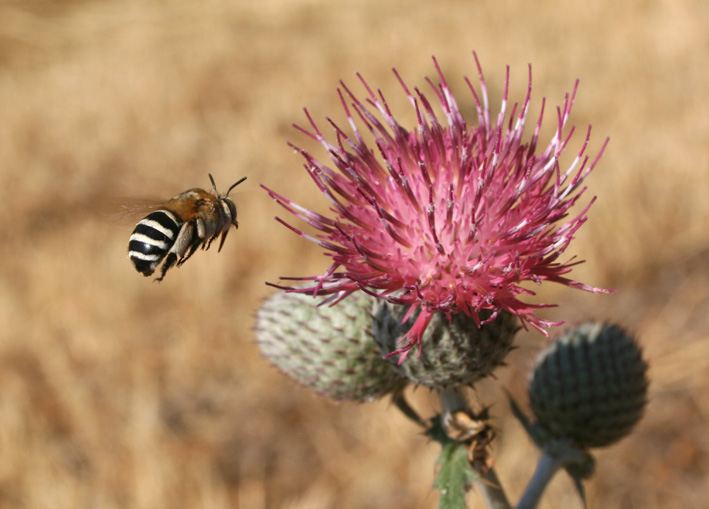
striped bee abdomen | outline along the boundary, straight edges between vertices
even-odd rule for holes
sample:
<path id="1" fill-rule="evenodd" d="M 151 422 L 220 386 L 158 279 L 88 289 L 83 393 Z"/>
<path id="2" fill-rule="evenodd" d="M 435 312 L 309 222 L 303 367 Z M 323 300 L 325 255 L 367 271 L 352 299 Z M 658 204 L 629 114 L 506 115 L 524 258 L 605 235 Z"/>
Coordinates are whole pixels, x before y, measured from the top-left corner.
<path id="1" fill-rule="evenodd" d="M 165 210 L 159 210 L 150 214 L 137 224 L 129 240 L 129 251 L 128 255 L 137 270 L 146 276 L 150 276 L 155 270 L 173 245 L 183 222 L 172 212 Z"/>

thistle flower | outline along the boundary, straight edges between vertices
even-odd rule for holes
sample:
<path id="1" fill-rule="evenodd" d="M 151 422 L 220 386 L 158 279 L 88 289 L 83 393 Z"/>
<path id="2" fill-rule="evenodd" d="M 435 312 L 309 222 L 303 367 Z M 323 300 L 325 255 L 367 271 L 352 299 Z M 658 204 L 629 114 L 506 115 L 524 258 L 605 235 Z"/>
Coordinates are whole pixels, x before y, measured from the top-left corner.
<path id="1" fill-rule="evenodd" d="M 580 150 L 570 166 L 562 171 L 558 160 L 575 131 L 567 126 L 578 83 L 557 110 L 557 129 L 545 149 L 538 150 L 544 103 L 529 142 L 522 142 L 531 98 L 531 65 L 527 93 L 521 105 L 514 103 L 508 116 L 509 66 L 506 75 L 502 104 L 496 120 L 492 123 L 484 77 L 476 54 L 481 93 L 476 92 L 470 80 L 465 80 L 477 108 L 477 123 L 466 122 L 434 57 L 440 85 L 426 78 L 436 101 L 430 101 L 418 87 L 411 91 L 394 69 L 395 75 L 416 113 L 417 125 L 409 130 L 397 122 L 380 90 L 376 92 L 357 74 L 368 97 L 361 101 L 342 81 L 338 93 L 349 123 L 350 134 L 330 120 L 335 140 L 327 140 L 306 109 L 310 129 L 294 126 L 327 149 L 331 165 L 319 161 L 302 148 L 290 145 L 304 157 L 306 170 L 331 204 L 331 217 L 306 209 L 265 186 L 270 196 L 291 213 L 319 231 L 314 237 L 276 217 L 276 219 L 299 235 L 322 246 L 333 263 L 323 275 L 290 279 L 312 281 L 311 286 L 290 290 L 313 295 L 330 295 L 335 303 L 360 290 L 392 303 L 408 306 L 407 319 L 419 310 L 417 318 L 402 340 L 403 345 L 389 355 L 405 354 L 420 341 L 436 311 L 450 317 L 463 312 L 481 326 L 494 320 L 502 310 L 518 316 L 524 326 L 531 325 L 546 335 L 545 327 L 560 325 L 534 316 L 535 311 L 550 304 L 529 304 L 519 298 L 535 293 L 521 285 L 529 280 L 538 284 L 546 280 L 593 292 L 606 292 L 566 278 L 577 260 L 558 261 L 582 223 L 594 198 L 575 217 L 568 219 L 569 210 L 584 192 L 583 182 L 600 158 L 608 140 L 591 163 L 585 153 L 590 137 L 590 125 Z M 441 123 L 432 105 L 437 101 L 446 123 Z M 356 119 L 375 141 L 369 144 Z"/>

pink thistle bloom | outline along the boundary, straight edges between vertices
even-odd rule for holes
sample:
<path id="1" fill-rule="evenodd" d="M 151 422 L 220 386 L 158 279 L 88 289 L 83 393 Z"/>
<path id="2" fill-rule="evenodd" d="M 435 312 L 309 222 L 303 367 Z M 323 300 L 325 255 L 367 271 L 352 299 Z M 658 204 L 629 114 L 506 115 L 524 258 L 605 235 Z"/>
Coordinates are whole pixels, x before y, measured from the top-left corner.
<path id="1" fill-rule="evenodd" d="M 397 123 L 380 91 L 374 92 L 360 75 L 356 74 L 367 92 L 366 101 L 360 101 L 342 81 L 338 91 L 352 135 L 328 119 L 335 133 L 335 142 L 328 142 L 306 109 L 311 130 L 295 127 L 323 145 L 329 153 L 330 167 L 298 147 L 293 146 L 305 159 L 305 168 L 331 204 L 331 218 L 313 212 L 264 187 L 281 206 L 319 231 L 314 237 L 276 218 L 296 233 L 322 246 L 334 262 L 323 275 L 292 279 L 313 281 L 312 286 L 289 290 L 315 295 L 331 295 L 336 302 L 359 290 L 396 304 L 411 306 L 406 318 L 420 311 L 412 327 L 402 340 L 405 344 L 391 355 L 404 354 L 417 344 L 435 312 L 440 311 L 450 318 L 455 313 L 466 313 L 480 326 L 493 320 L 503 311 L 517 315 L 525 327 L 529 324 L 546 334 L 544 328 L 561 324 L 535 317 L 534 310 L 551 305 L 523 303 L 518 297 L 535 293 L 521 286 L 524 281 L 551 281 L 592 292 L 607 293 L 565 277 L 579 261 L 558 261 L 582 224 L 595 197 L 572 219 L 567 213 L 584 192 L 583 182 L 599 160 L 609 139 L 590 164 L 585 152 L 592 131 L 589 125 L 582 147 L 568 169 L 561 170 L 558 160 L 573 135 L 574 127 L 566 129 L 579 81 L 557 110 L 557 130 L 544 150 L 537 151 L 544 104 L 529 142 L 522 142 L 531 96 L 531 65 L 527 92 L 521 107 L 515 102 L 508 116 L 509 66 L 500 111 L 495 122 L 491 122 L 486 86 L 476 54 L 481 94 L 465 79 L 477 107 L 477 125 L 465 121 L 435 58 L 434 63 L 441 83 L 437 86 L 426 77 L 446 121 L 441 124 L 430 101 L 417 87 L 410 91 L 397 72 L 393 70 L 418 117 L 415 129 L 410 130 Z M 367 144 L 356 120 L 374 137 L 374 145 Z M 482 309 L 493 313 L 484 320 L 479 316 Z"/>

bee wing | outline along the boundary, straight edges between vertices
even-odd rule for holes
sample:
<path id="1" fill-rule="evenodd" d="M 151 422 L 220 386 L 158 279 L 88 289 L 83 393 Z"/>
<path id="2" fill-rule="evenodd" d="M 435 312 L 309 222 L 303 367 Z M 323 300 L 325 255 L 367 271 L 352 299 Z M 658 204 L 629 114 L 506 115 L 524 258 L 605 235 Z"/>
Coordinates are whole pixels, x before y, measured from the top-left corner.
<path id="1" fill-rule="evenodd" d="M 102 214 L 109 222 L 118 226 L 133 226 L 150 213 L 158 209 L 165 204 L 165 200 L 135 199 L 137 198 L 121 198 L 107 200 L 105 209 Z"/>

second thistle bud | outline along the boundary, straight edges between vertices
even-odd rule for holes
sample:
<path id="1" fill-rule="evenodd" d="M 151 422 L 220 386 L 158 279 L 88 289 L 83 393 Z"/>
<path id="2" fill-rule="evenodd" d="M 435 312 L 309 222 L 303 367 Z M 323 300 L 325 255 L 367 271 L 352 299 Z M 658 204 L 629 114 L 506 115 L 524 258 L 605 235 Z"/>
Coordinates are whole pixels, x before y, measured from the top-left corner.
<path id="1" fill-rule="evenodd" d="M 339 400 L 358 401 L 369 401 L 393 392 L 405 385 L 407 381 L 397 374 L 382 357 L 372 335 L 374 298 L 362 292 L 355 293 L 331 308 L 326 304 L 319 306 L 320 300 L 298 293 L 278 292 L 268 299 L 258 311 L 256 325 L 256 340 L 264 356 L 280 369 L 300 383 L 323 395 Z"/>
<path id="2" fill-rule="evenodd" d="M 541 426 L 554 437 L 571 439 L 584 448 L 607 446 L 627 435 L 642 417 L 647 400 L 647 365 L 643 359 L 641 350 L 636 341 L 622 329 L 614 325 L 592 322 L 588 322 L 571 329 L 552 342 L 538 357 L 529 387 L 529 394 L 531 407 Z"/>
<path id="3" fill-rule="evenodd" d="M 396 355 L 388 359 L 399 373 L 414 383 L 431 388 L 442 389 L 470 385 L 491 374 L 494 369 L 503 364 L 507 354 L 511 351 L 514 337 L 518 329 L 518 323 L 515 316 L 506 312 L 500 312 L 496 319 L 479 327 L 473 318 L 462 313 L 452 315 L 451 319 L 439 312 L 434 315 L 423 334 L 420 353 L 415 349 L 409 352 L 402 362 Z M 408 311 L 408 306 L 395 305 L 387 302 L 380 302 L 375 315 L 374 334 L 384 356 L 396 351 L 403 336 L 410 330 L 418 314 L 414 313 L 406 322 L 402 323 Z M 483 321 L 491 316 L 483 311 L 480 317 Z"/>

